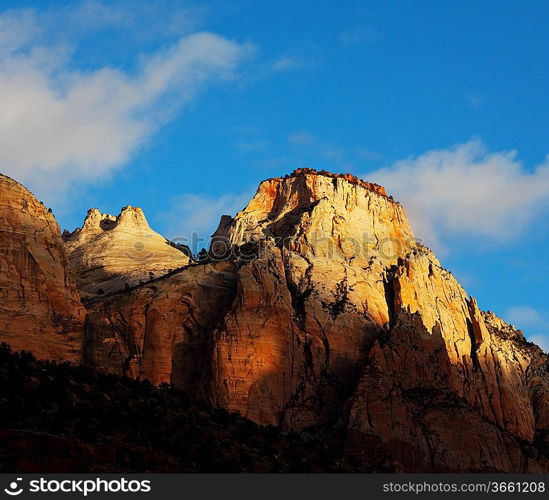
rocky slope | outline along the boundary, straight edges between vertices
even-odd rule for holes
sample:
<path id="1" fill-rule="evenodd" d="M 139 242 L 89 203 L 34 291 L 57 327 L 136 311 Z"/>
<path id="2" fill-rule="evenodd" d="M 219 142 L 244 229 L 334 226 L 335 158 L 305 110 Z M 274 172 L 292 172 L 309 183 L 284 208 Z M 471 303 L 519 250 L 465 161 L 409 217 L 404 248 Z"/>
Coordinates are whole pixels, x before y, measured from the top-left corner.
<path id="1" fill-rule="evenodd" d="M 59 227 L 52 213 L 23 186 L 6 176 L 0 175 L 0 338 L 16 349 L 30 348 L 39 358 L 59 359 L 79 362 L 81 358 L 83 325 L 85 312 L 80 302 L 73 277 L 67 265 L 67 259 L 60 236 Z"/>
<path id="2" fill-rule="evenodd" d="M 155 276 L 161 276 L 174 269 L 187 265 L 190 261 L 188 255 L 150 228 L 141 208 L 128 206 L 123 208 L 118 216 L 102 213 L 96 209 L 89 210 L 82 227 L 77 229 L 72 233 L 64 233 L 63 237 L 69 260 L 69 264 L 76 277 L 79 291 L 85 296 L 108 293 L 136 285 L 140 282 L 148 281 Z"/>
<path id="3" fill-rule="evenodd" d="M 143 283 L 125 287 L 128 278 L 149 268 L 147 263 L 133 268 L 117 253 L 112 260 L 102 244 L 95 243 L 95 235 L 116 241 L 114 229 L 100 227 L 105 217 L 91 212 L 90 217 L 99 221 L 88 239 L 85 228 L 65 239 L 88 312 L 84 338 L 84 363 L 110 372 L 175 384 L 190 394 L 260 423 L 312 435 L 359 459 L 365 468 L 405 471 L 479 471 L 536 472 L 549 469 L 549 390 L 548 357 L 537 347 L 525 341 L 521 333 L 491 313 L 484 313 L 426 247 L 416 242 L 402 206 L 377 185 L 348 176 L 302 169 L 286 177 L 264 181 L 249 204 L 233 218 L 223 216 L 206 259 L 173 269 L 169 265 Z M 102 281 L 103 295 L 98 293 L 96 269 L 113 269 Z M 134 233 L 129 230 L 128 245 L 135 244 Z"/>

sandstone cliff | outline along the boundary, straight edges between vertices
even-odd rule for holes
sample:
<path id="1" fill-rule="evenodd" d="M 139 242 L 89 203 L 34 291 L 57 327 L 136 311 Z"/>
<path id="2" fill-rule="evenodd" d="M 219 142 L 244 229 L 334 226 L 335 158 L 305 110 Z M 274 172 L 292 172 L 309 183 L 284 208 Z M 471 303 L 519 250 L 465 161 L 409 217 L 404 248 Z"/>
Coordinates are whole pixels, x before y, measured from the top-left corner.
<path id="1" fill-rule="evenodd" d="M 521 334 L 492 314 L 481 313 L 474 299 L 468 297 L 450 273 L 443 269 L 428 249 L 419 246 L 392 270 L 390 281 L 392 287 L 393 323 L 386 333 L 377 339 L 370 351 L 358 387 L 349 401 L 350 410 L 346 443 L 347 451 L 369 462 L 380 456 L 390 456 L 393 464 L 399 471 L 494 471 L 535 472 L 546 471 L 549 464 L 546 454 L 549 431 L 549 381 L 547 356 L 536 346 L 525 341 Z"/>
<path id="2" fill-rule="evenodd" d="M 286 178 L 270 179 L 262 183 L 249 205 L 213 236 L 212 252 L 217 255 L 219 246 L 238 247 L 250 242 L 261 242 L 259 258 L 240 269 L 239 277 L 239 295 L 225 321 L 224 328 L 218 330 L 215 362 L 217 374 L 215 395 L 221 404 L 263 423 L 280 424 L 293 428 L 333 425 L 353 387 L 370 344 L 389 322 L 391 312 L 386 301 L 387 270 L 416 245 L 402 206 L 386 196 L 383 188 L 343 176 L 323 175 L 307 170 L 300 170 Z"/>
<path id="3" fill-rule="evenodd" d="M 118 216 L 103 214 L 96 209 L 89 210 L 82 227 L 71 233 L 65 233 L 63 237 L 69 260 L 69 264 L 75 275 L 79 291 L 86 297 L 95 294 L 104 294 L 135 285 L 163 275 L 176 268 L 187 265 L 190 261 L 188 255 L 150 228 L 141 208 L 126 206 Z"/>
<path id="4" fill-rule="evenodd" d="M 147 378 L 157 384 L 164 382 L 173 383 L 209 400 L 209 385 L 213 344 L 212 332 L 231 306 L 235 296 L 235 264 L 229 260 L 217 263 L 195 264 L 130 290 L 116 293 L 104 298 L 87 302 L 89 317 L 86 329 L 86 344 L 84 359 L 86 363 L 110 372 L 125 374 L 129 376 Z"/>
<path id="5" fill-rule="evenodd" d="M 14 349 L 31 349 L 37 357 L 77 362 L 81 359 L 83 323 L 85 313 L 80 301 L 73 277 L 68 268 L 67 261 L 60 235 L 59 227 L 52 213 L 23 186 L 6 176 L 0 174 L 0 340 L 8 342 Z"/>

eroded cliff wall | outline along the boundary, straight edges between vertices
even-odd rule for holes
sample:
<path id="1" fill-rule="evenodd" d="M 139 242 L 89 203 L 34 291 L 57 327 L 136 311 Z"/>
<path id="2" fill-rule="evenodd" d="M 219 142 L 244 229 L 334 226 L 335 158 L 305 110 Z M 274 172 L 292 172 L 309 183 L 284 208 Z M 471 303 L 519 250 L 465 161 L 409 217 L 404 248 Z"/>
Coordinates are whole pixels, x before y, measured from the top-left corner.
<path id="1" fill-rule="evenodd" d="M 83 327 L 85 312 L 76 289 L 74 278 L 67 265 L 67 259 L 60 235 L 59 227 L 52 213 L 28 190 L 20 184 L 6 176 L 0 174 L 0 340 L 9 343 L 14 350 L 28 349 L 41 358 L 81 362 Z"/>

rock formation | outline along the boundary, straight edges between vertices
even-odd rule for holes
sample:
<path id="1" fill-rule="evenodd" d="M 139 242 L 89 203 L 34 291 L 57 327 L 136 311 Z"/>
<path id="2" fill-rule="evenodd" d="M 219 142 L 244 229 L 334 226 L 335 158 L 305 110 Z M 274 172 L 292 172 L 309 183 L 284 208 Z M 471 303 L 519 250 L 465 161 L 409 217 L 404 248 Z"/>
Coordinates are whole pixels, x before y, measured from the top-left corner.
<path id="1" fill-rule="evenodd" d="M 238 247 L 251 242 L 260 242 L 260 257 L 240 269 L 238 287 L 239 295 L 218 334 L 215 364 L 217 374 L 215 394 L 220 404 L 263 423 L 278 424 L 299 429 L 333 424 L 340 417 L 342 405 L 350 395 L 370 344 L 389 323 L 391 312 L 387 303 L 387 270 L 416 245 L 412 232 L 401 205 L 386 196 L 383 188 L 342 176 L 324 175 L 307 170 L 296 172 L 289 177 L 268 180 L 262 183 L 249 205 L 213 236 L 212 253 L 219 254 L 219 247 Z"/>
<path id="2" fill-rule="evenodd" d="M 86 297 L 95 294 L 106 294 L 147 281 L 157 276 L 161 276 L 174 269 L 187 265 L 190 261 L 188 254 L 184 253 L 184 248 L 178 247 L 151 229 L 141 209 L 127 205 L 118 216 L 103 214 L 97 209 L 89 210 L 82 227 L 77 229 L 72 233 L 65 233 L 63 237 L 69 260 L 69 264 L 75 275 L 79 291 Z"/>
<path id="3" fill-rule="evenodd" d="M 81 358 L 83 325 L 85 312 L 80 302 L 73 277 L 68 267 L 58 225 L 52 213 L 23 186 L 10 178 L 0 174 L 0 340 L 7 342 L 15 349 L 30 349 L 37 357 L 78 362 Z"/>
<path id="4" fill-rule="evenodd" d="M 391 278 L 394 322 L 385 335 L 377 339 L 370 350 L 358 387 L 349 401 L 350 412 L 346 442 L 347 451 L 370 463 L 377 457 L 390 455 L 398 471 L 492 471 L 539 472 L 547 469 L 549 464 L 546 453 L 549 433 L 549 381 L 547 356 L 536 346 L 525 341 L 521 332 L 515 330 L 491 313 L 480 313 L 475 300 L 468 297 L 450 273 L 442 268 L 430 251 L 419 246 L 393 270 Z"/>
<path id="5" fill-rule="evenodd" d="M 144 218 L 136 209 L 128 209 L 116 218 L 91 211 L 83 228 L 65 239 L 88 311 L 83 362 L 110 372 L 149 379 L 155 383 L 171 382 L 190 393 L 261 424 L 270 424 L 319 437 L 360 460 L 364 467 L 402 471 L 480 471 L 535 472 L 549 469 L 549 380 L 547 355 L 492 313 L 484 313 L 428 248 L 416 241 L 402 206 L 391 198 L 382 187 L 350 176 L 300 169 L 289 176 L 264 181 L 249 204 L 233 218 L 224 216 L 212 239 L 207 260 L 166 265 L 161 253 L 143 265 L 132 265 L 127 254 L 138 239 L 134 227 L 142 227 Z M 116 234 L 124 213 L 137 224 Z M 147 277 L 154 264 L 159 271 Z"/>
<path id="6" fill-rule="evenodd" d="M 396 470 L 539 470 L 547 465 L 536 446 L 543 447 L 548 434 L 547 359 L 543 353 L 493 314 L 485 315 L 429 250 L 415 241 L 402 206 L 387 196 L 381 187 L 343 176 L 300 170 L 287 177 L 263 181 L 249 205 L 233 219 L 224 217 L 212 239 L 210 263 L 193 266 L 138 289 L 93 302 L 88 331 L 103 340 L 91 344 L 117 346 L 114 366 L 137 364 L 128 372 L 160 381 L 170 381 L 208 396 L 217 405 L 239 413 L 257 422 L 320 435 L 344 445 L 347 451 L 367 462 L 383 460 Z M 148 349 L 155 349 L 162 361 L 154 366 L 144 360 Z M 137 357 L 130 353 L 125 339 L 138 339 Z M 104 367 L 106 362 L 98 350 L 96 364 Z M 205 360 L 198 369 L 196 353 L 202 353 Z M 159 325 L 169 325 L 169 339 Z M 211 301 L 220 305 L 212 311 Z"/>
<path id="7" fill-rule="evenodd" d="M 86 331 L 85 363 L 113 373 L 120 373 L 135 377 L 147 378 L 157 384 L 164 382 L 173 383 L 199 396 L 209 398 L 208 382 L 210 374 L 213 343 L 212 332 L 231 306 L 235 295 L 235 263 L 228 261 L 215 263 L 197 264 L 132 289 L 87 302 L 89 316 Z"/>

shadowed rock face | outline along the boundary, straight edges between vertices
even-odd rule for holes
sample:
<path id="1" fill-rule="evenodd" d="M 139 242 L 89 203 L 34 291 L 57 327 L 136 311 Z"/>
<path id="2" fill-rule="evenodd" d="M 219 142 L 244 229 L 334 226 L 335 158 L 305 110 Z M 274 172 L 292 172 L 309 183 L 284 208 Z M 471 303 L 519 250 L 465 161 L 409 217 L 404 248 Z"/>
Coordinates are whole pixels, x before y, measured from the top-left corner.
<path id="1" fill-rule="evenodd" d="M 190 260 L 186 254 L 150 228 L 141 208 L 126 206 L 118 216 L 103 214 L 96 209 L 89 210 L 83 226 L 72 233 L 65 233 L 63 237 L 69 260 L 69 264 L 76 277 L 78 288 L 83 296 L 88 297 L 98 294 L 106 294 L 123 289 L 165 274 L 172 270 L 189 264 Z"/>
<path id="2" fill-rule="evenodd" d="M 321 443 L 303 439 L 296 435 L 288 435 L 275 428 L 259 426 L 242 417 L 193 399 L 172 386 L 156 387 L 145 381 L 138 381 L 82 367 L 38 361 L 27 353 L 11 353 L 5 345 L 0 344 L 0 472 L 23 473 L 213 473 L 354 472 L 357 468 L 339 452 Z"/>
<path id="3" fill-rule="evenodd" d="M 50 211 L 25 188 L 10 178 L 0 174 L 0 338 L 14 348 L 32 350 L 37 357 L 81 362 L 83 324 L 85 312 L 80 302 L 73 277 L 68 267 L 58 225 Z"/>
<path id="4" fill-rule="evenodd" d="M 169 381 L 194 394 L 260 423 L 314 434 L 370 465 L 402 471 L 548 471 L 549 383 L 547 355 L 492 313 L 484 313 L 426 247 L 416 242 L 402 206 L 387 196 L 383 188 L 346 175 L 342 176 L 304 169 L 285 177 L 263 181 L 253 199 L 234 219 L 224 216 L 212 239 L 209 262 L 191 264 L 138 286 L 88 300 L 84 362 L 112 372 L 148 378 L 157 383 Z M 81 240 L 72 265 L 76 271 L 95 267 L 78 263 L 84 253 L 92 262 L 97 252 L 104 268 L 110 266 L 110 255 L 91 240 Z M 79 271 L 84 294 L 96 285 Z M 118 270 L 117 281 L 125 276 L 124 268 L 115 261 Z M 111 230 L 95 230 L 100 235 Z"/>

